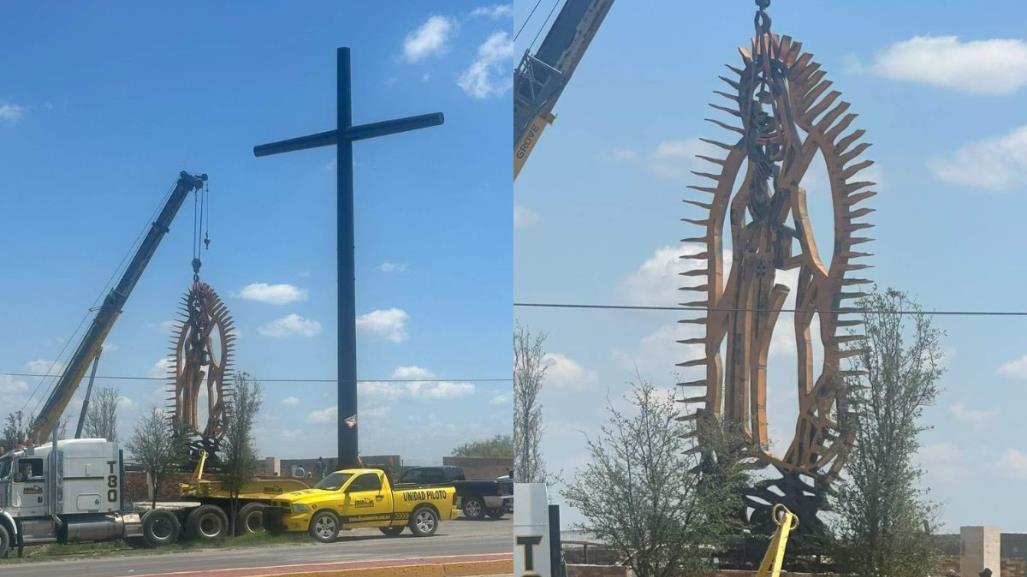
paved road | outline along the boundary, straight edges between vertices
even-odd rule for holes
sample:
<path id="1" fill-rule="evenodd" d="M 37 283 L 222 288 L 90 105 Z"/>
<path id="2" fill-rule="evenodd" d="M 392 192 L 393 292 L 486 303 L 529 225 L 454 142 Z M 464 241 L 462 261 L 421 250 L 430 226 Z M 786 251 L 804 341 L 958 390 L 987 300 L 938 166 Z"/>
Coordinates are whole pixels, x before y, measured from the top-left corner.
<path id="1" fill-rule="evenodd" d="M 399 537 L 390 538 L 382 536 L 377 530 L 356 530 L 344 533 L 338 542 L 331 544 L 291 544 L 283 546 L 223 549 L 147 555 L 138 554 L 97 558 L 74 558 L 65 560 L 10 564 L 0 564 L 0 574 L 4 577 L 52 577 L 56 575 L 67 575 L 75 577 L 131 577 L 175 572 L 291 565 L 359 560 L 400 559 L 437 556 L 512 552 L 512 523 L 508 518 L 498 521 L 475 521 L 458 520 L 442 523 L 437 534 L 429 538 L 416 538 L 406 533 Z"/>

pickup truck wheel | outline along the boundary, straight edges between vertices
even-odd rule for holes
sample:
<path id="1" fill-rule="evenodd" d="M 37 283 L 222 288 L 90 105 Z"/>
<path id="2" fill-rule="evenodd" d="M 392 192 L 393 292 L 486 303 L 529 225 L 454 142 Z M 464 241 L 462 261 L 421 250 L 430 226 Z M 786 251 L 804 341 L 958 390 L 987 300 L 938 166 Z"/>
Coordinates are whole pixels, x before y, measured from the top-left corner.
<path id="1" fill-rule="evenodd" d="M 256 534 L 265 532 L 264 521 L 264 515 L 265 505 L 261 503 L 248 503 L 241 508 L 236 517 L 236 535 Z"/>
<path id="2" fill-rule="evenodd" d="M 484 518 L 486 514 L 486 508 L 483 499 L 480 497 L 469 497 L 463 500 L 462 509 L 464 516 L 470 519 L 476 520 L 480 520 Z"/>
<path id="3" fill-rule="evenodd" d="M 309 531 L 310 535 L 320 542 L 325 543 L 332 543 L 337 540 L 340 529 L 338 516 L 331 511 L 326 510 L 317 512 L 310 521 Z"/>
<path id="4" fill-rule="evenodd" d="M 410 526 L 412 533 L 418 537 L 424 537 L 433 535 L 437 530 L 439 522 L 438 516 L 432 508 L 428 507 L 422 507 L 415 510 L 411 517 Z"/>
<path id="5" fill-rule="evenodd" d="M 179 539 L 181 532 L 181 525 L 176 515 L 169 511 L 156 509 L 148 512 L 143 516 L 142 523 L 143 538 L 148 546 L 155 547 L 174 543 Z"/>
<path id="6" fill-rule="evenodd" d="M 500 519 L 504 516 L 505 512 L 501 507 L 496 509 L 488 509 L 487 512 L 488 517 L 492 519 L 496 519 L 496 520 Z"/>
<path id="7" fill-rule="evenodd" d="M 381 527 L 380 530 L 385 535 L 394 537 L 400 535 L 406 527 L 404 526 L 392 526 L 388 527 Z"/>
<path id="8" fill-rule="evenodd" d="M 0 525 L 0 559 L 5 558 L 9 552 L 11 540 L 10 535 L 8 531 L 4 525 Z"/>
<path id="9" fill-rule="evenodd" d="M 192 539 L 209 541 L 225 537 L 228 533 L 229 527 L 227 514 L 218 506 L 207 504 L 198 507 L 190 511 L 186 519 L 186 535 Z"/>

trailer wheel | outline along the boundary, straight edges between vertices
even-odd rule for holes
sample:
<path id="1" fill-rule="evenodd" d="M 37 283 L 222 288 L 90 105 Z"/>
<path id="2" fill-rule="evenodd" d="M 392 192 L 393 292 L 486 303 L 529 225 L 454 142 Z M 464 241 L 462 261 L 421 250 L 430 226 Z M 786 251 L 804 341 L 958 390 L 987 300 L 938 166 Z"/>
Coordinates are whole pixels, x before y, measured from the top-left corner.
<path id="1" fill-rule="evenodd" d="M 486 508 L 483 499 L 480 497 L 469 497 L 463 500 L 462 510 L 465 517 L 474 520 L 480 520 L 484 518 L 486 514 Z"/>
<path id="2" fill-rule="evenodd" d="M 436 512 L 430 507 L 426 506 L 422 506 L 414 511 L 411 516 L 410 524 L 409 525 L 413 534 L 418 537 L 425 537 L 433 535 L 437 530 L 439 522 L 439 518 Z"/>
<path id="3" fill-rule="evenodd" d="M 264 515 L 265 505 L 261 503 L 248 503 L 241 508 L 236 517 L 236 535 L 257 534 L 265 532 L 264 519 Z"/>
<path id="4" fill-rule="evenodd" d="M 11 541 L 10 534 L 4 525 L 0 524 L 0 558 L 6 558 L 9 552 L 10 548 Z"/>
<path id="5" fill-rule="evenodd" d="M 400 535 L 406 527 L 404 526 L 391 526 L 387 527 L 381 527 L 380 530 L 383 534 L 393 537 Z"/>
<path id="6" fill-rule="evenodd" d="M 316 513 L 310 521 L 309 532 L 311 536 L 321 543 L 332 543 L 336 541 L 340 530 L 339 520 L 336 514 L 329 510 L 323 510 Z"/>
<path id="7" fill-rule="evenodd" d="M 169 511 L 156 509 L 148 512 L 143 516 L 142 523 L 143 537 L 147 544 L 152 547 L 167 545 L 177 542 L 181 533 L 181 525 L 176 515 Z"/>
<path id="8" fill-rule="evenodd" d="M 198 507 L 190 511 L 186 519 L 186 535 L 191 539 L 208 541 L 225 537 L 228 533 L 229 527 L 227 514 L 219 507 L 214 505 L 206 504 Z"/>

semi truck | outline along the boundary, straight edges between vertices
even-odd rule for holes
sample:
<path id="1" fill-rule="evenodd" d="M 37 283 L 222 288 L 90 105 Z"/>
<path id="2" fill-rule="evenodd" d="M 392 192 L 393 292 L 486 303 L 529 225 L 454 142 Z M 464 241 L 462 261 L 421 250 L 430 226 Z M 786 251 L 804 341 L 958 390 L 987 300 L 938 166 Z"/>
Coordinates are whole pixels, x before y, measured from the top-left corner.
<path id="1" fill-rule="evenodd" d="M 319 542 L 330 543 L 338 540 L 339 531 L 360 528 L 377 528 L 386 536 L 398 536 L 407 528 L 417 537 L 431 536 L 435 533 L 441 520 L 453 520 L 460 510 L 454 486 L 410 485 L 394 489 L 383 469 L 341 469 L 328 475 L 312 488 L 283 494 L 274 498 L 264 513 L 265 527 L 270 532 L 307 532 Z"/>
<path id="2" fill-rule="evenodd" d="M 172 543 L 179 539 L 184 526 L 194 533 L 207 526 L 200 522 L 209 515 L 211 507 L 200 502 L 167 504 L 145 511 L 136 509 L 124 502 L 124 459 L 118 445 L 102 439 L 71 439 L 12 451 L 0 457 L 0 557 L 5 557 L 13 547 L 21 553 L 23 547 L 40 544 L 123 539 L 130 544 L 156 546 Z"/>

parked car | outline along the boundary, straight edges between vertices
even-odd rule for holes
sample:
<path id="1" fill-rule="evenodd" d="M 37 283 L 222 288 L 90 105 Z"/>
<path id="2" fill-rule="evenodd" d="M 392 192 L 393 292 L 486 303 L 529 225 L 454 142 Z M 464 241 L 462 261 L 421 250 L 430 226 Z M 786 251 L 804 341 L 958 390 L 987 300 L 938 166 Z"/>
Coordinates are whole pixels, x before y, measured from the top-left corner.
<path id="1" fill-rule="evenodd" d="M 459 506 L 465 517 L 474 520 L 480 520 L 486 517 L 498 519 L 513 510 L 513 483 L 509 476 L 491 480 L 466 480 L 463 468 L 456 466 L 433 466 L 431 467 L 414 467 L 403 472 L 396 487 L 401 488 L 408 485 L 450 485 L 455 487 Z"/>

